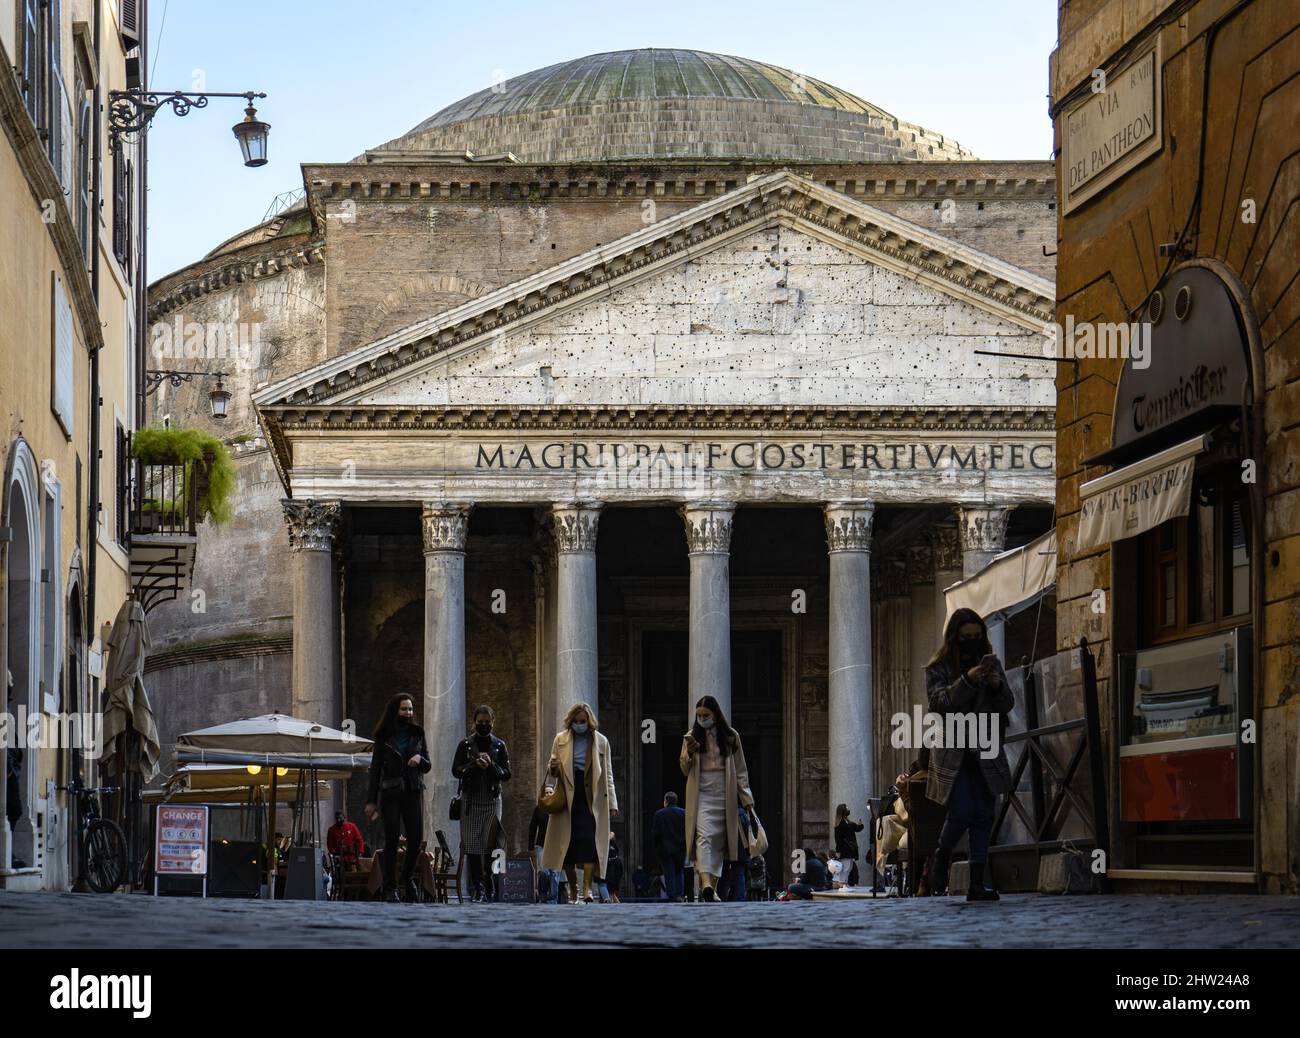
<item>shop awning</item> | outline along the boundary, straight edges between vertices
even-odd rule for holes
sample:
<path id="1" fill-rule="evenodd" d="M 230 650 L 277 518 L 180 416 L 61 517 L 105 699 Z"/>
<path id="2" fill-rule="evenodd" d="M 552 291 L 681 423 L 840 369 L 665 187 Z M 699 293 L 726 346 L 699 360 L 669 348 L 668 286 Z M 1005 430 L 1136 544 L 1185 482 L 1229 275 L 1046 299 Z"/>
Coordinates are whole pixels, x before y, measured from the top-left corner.
<path id="1" fill-rule="evenodd" d="M 1056 570 L 1055 530 L 1052 529 L 1030 543 L 995 556 L 986 567 L 974 575 L 945 589 L 946 615 L 950 616 L 959 608 L 968 607 L 986 618 L 1000 612 L 1010 616 L 1036 601 L 1055 582 Z"/>
<path id="2" fill-rule="evenodd" d="M 1076 550 L 1083 551 L 1140 534 L 1173 518 L 1188 514 L 1195 457 L 1208 447 L 1208 435 L 1203 434 L 1086 483 L 1080 489 L 1081 510 Z"/>

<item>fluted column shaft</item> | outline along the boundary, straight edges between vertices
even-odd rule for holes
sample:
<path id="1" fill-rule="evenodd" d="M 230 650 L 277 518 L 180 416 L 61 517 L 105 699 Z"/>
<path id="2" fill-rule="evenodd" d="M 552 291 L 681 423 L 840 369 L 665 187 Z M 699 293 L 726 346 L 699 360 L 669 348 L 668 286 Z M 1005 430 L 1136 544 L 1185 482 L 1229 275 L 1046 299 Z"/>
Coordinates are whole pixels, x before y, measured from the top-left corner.
<path id="1" fill-rule="evenodd" d="M 962 507 L 959 511 L 958 528 L 961 542 L 963 579 L 967 579 L 979 572 L 998 554 L 1004 550 L 1006 531 L 1011 509 L 996 507 Z M 1001 613 L 984 617 L 993 651 L 1005 663 L 1005 621 Z"/>
<path id="2" fill-rule="evenodd" d="M 597 503 L 563 503 L 552 506 L 553 530 L 557 555 L 555 609 L 556 613 L 555 717 L 560 720 L 575 703 L 584 702 L 598 709 L 596 545 L 600 508 Z"/>
<path id="3" fill-rule="evenodd" d="M 285 499 L 282 503 L 291 548 L 294 613 L 292 643 L 292 712 L 294 716 L 338 728 L 343 720 L 342 716 L 339 631 L 339 606 L 334 556 L 341 512 L 340 502 Z"/>
<path id="4" fill-rule="evenodd" d="M 875 761 L 873 703 L 870 545 L 874 506 L 867 502 L 835 502 L 825 505 L 825 520 L 829 554 L 829 782 L 828 831 L 832 824 L 835 805 L 845 802 L 854 818 L 866 813 L 866 803 L 873 790 Z"/>
<path id="5" fill-rule="evenodd" d="M 451 773 L 456 747 L 466 734 L 465 595 L 465 557 L 470 506 L 440 502 L 425 502 L 421 515 L 425 572 L 423 724 L 432 767 L 428 778 L 423 806 L 425 837 L 431 839 L 436 828 L 445 828 L 446 812 L 456 784 Z"/>
<path id="6" fill-rule="evenodd" d="M 696 703 L 705 694 L 713 695 L 730 721 L 731 717 L 730 589 L 729 580 L 730 543 L 735 504 L 728 502 L 703 502 L 684 505 L 680 510 L 686 529 L 689 558 L 689 608 L 688 717 L 693 717 Z"/>

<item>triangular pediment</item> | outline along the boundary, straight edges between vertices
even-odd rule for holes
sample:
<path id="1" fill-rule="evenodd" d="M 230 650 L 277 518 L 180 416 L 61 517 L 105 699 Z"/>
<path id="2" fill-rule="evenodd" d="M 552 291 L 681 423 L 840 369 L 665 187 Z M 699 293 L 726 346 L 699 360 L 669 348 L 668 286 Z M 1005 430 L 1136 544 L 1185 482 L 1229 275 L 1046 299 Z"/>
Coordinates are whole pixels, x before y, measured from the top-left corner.
<path id="1" fill-rule="evenodd" d="M 857 382 L 872 378 L 871 354 L 883 362 L 914 347 L 951 376 L 958 377 L 942 340 L 990 340 L 1036 333 L 1054 316 L 1052 282 L 789 172 L 778 172 L 404 329 L 261 390 L 253 401 L 264 414 L 307 407 L 432 406 L 465 403 L 588 403 L 709 402 L 710 388 L 682 380 L 728 381 L 728 392 L 754 402 L 752 381 L 794 379 L 814 398 L 834 392 L 859 393 Z M 784 398 L 787 388 L 759 395 L 773 403 L 809 402 Z M 523 398 L 514 395 L 525 380 L 530 384 Z"/>

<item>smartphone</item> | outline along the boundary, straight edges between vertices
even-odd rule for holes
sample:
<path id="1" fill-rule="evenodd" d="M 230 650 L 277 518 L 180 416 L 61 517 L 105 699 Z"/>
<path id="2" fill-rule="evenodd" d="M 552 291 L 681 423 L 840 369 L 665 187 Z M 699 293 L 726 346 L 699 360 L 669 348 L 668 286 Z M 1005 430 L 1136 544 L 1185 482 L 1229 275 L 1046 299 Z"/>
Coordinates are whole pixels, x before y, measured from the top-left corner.
<path id="1" fill-rule="evenodd" d="M 998 663 L 998 658 L 995 654 L 991 653 L 985 655 L 980 662 L 980 667 L 996 667 Z"/>

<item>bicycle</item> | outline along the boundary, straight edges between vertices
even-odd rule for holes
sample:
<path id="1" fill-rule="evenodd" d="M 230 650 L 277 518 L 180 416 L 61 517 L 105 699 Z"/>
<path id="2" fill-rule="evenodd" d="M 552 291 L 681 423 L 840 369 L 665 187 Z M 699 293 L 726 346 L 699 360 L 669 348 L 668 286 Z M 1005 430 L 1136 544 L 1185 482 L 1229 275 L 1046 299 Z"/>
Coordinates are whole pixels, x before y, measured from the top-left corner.
<path id="1" fill-rule="evenodd" d="M 112 893 L 127 880 L 127 842 L 124 832 L 115 821 L 101 817 L 98 796 L 118 793 L 117 787 L 84 787 L 72 785 L 59 788 L 69 793 L 84 805 L 78 813 L 78 837 L 80 854 L 81 872 L 89 887 L 96 893 Z"/>

